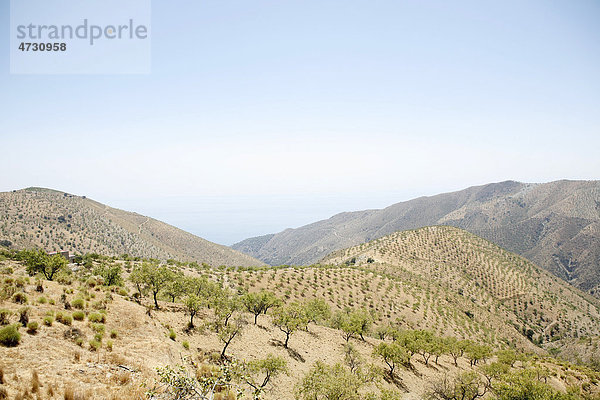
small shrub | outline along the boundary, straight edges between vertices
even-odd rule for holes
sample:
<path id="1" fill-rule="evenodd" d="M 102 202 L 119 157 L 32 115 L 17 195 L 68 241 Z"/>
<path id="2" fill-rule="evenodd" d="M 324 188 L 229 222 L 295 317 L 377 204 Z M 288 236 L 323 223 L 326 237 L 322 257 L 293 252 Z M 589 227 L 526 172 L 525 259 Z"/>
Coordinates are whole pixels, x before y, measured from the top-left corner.
<path id="1" fill-rule="evenodd" d="M 91 327 L 93 331 L 97 333 L 100 333 L 104 334 L 105 330 L 105 325 L 101 324 L 92 324 Z"/>
<path id="2" fill-rule="evenodd" d="M 14 294 L 12 298 L 14 303 L 21 304 L 26 304 L 28 301 L 28 299 L 25 293 L 21 292 L 18 292 Z"/>
<path id="3" fill-rule="evenodd" d="M 53 322 L 54 322 L 54 318 L 51 316 L 45 316 L 43 320 L 44 325 L 48 326 L 52 326 Z"/>
<path id="4" fill-rule="evenodd" d="M 46 304 L 47 302 L 47 300 L 45 296 L 42 296 L 38 298 L 38 303 L 41 304 Z"/>
<path id="5" fill-rule="evenodd" d="M 76 337 L 74 341 L 76 345 L 77 345 L 81 347 L 83 346 L 84 339 L 82 338 L 84 337 Z"/>
<path id="6" fill-rule="evenodd" d="M 0 325 L 8 325 L 9 323 L 10 315 L 11 317 L 12 313 L 10 310 L 4 309 L 0 309 Z"/>
<path id="7" fill-rule="evenodd" d="M 94 336 L 94 340 L 100 342 L 102 342 L 103 338 L 103 334 L 101 333 L 96 333 Z"/>
<path id="8" fill-rule="evenodd" d="M 19 321 L 23 327 L 26 327 L 29 321 L 29 309 L 28 307 L 24 307 L 19 310 Z"/>
<path id="9" fill-rule="evenodd" d="M 72 325 L 72 321 L 73 319 L 71 315 L 67 313 L 64 313 L 60 312 L 56 314 L 56 321 L 68 326 Z"/>
<path id="10" fill-rule="evenodd" d="M 118 337 L 118 332 L 114 329 L 113 328 L 110 332 L 110 338 L 114 339 Z"/>
<path id="11" fill-rule="evenodd" d="M 83 321 L 85 318 L 85 313 L 82 311 L 74 311 L 72 315 L 73 319 L 79 321 Z"/>
<path id="12" fill-rule="evenodd" d="M 18 332 L 19 324 L 12 324 L 14 325 L 9 325 L 1 329 L 0 330 L 0 345 L 7 347 L 12 347 L 16 346 L 20 343 L 21 337 L 20 333 Z"/>
<path id="13" fill-rule="evenodd" d="M 100 349 L 102 345 L 101 342 L 100 342 L 96 340 L 91 340 L 88 342 L 90 351 L 94 352 L 99 350 Z"/>
<path id="14" fill-rule="evenodd" d="M 71 306 L 79 310 L 83 310 L 85 307 L 85 302 L 83 299 L 79 298 L 76 299 L 75 299 L 71 302 Z"/>
<path id="15" fill-rule="evenodd" d="M 37 321 L 32 321 L 27 324 L 27 333 L 34 335 L 36 334 L 39 327 L 39 325 Z"/>
<path id="16" fill-rule="evenodd" d="M 182 345 L 186 350 L 190 350 L 189 349 L 190 346 L 188 341 L 184 341 L 183 340 Z"/>
<path id="17" fill-rule="evenodd" d="M 174 341 L 175 341 L 176 337 L 176 335 L 175 331 L 171 328 L 169 330 L 169 338 Z"/>
<path id="18" fill-rule="evenodd" d="M 108 351 L 112 351 L 113 349 L 113 341 L 111 340 L 107 340 L 106 345 L 106 347 Z"/>
<path id="19" fill-rule="evenodd" d="M 105 314 L 95 312 L 88 315 L 88 319 L 90 322 L 97 323 L 105 323 L 106 319 Z"/>
<path id="20" fill-rule="evenodd" d="M 55 300 L 51 298 L 50 300 L 49 298 L 49 303 L 50 305 L 54 305 L 56 304 Z"/>
<path id="21" fill-rule="evenodd" d="M 121 287 L 121 288 L 118 289 L 118 294 L 125 297 L 128 296 L 128 293 L 126 289 Z"/>

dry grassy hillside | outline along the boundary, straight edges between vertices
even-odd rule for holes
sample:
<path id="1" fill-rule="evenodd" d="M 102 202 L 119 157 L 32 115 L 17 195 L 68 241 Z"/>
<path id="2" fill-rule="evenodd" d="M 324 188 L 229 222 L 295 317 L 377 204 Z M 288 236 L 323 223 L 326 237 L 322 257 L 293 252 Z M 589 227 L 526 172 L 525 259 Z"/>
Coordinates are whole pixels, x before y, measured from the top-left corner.
<path id="1" fill-rule="evenodd" d="M 600 282 L 600 181 L 559 181 L 541 184 L 530 184 L 508 181 L 469 188 L 461 191 L 420 198 L 396 204 L 380 210 L 370 210 L 339 214 L 328 219 L 295 229 L 289 229 L 276 234 L 245 240 L 231 247 L 273 265 L 288 264 L 306 265 L 317 262 L 333 251 L 356 245 L 399 231 L 434 225 L 449 225 L 468 230 L 526 258 L 585 291 L 597 295 Z"/>
<path id="2" fill-rule="evenodd" d="M 48 251 L 55 250 L 66 250 L 80 254 L 91 252 L 110 255 L 128 254 L 132 256 L 161 259 L 165 260 L 170 258 L 207 263 L 211 265 L 262 265 L 262 262 L 224 246 L 213 243 L 169 225 L 151 218 L 134 213 L 112 208 L 87 198 L 47 189 L 30 188 L 24 190 L 0 193 L 0 240 L 8 240 L 17 248 L 39 247 Z"/>
<path id="3" fill-rule="evenodd" d="M 427 315 L 420 324 L 424 325 L 445 326 L 451 319 L 447 314 L 459 316 L 455 326 L 462 327 L 462 335 L 474 335 L 473 328 L 479 335 L 491 332 L 497 336 L 501 332 L 505 339 L 513 339 L 510 329 L 500 329 L 502 325 L 515 327 L 513 332 L 521 335 L 525 333 L 535 342 L 549 349 L 562 339 L 600 334 L 600 304 L 596 299 L 572 287 L 526 260 L 466 231 L 454 227 L 436 226 L 410 231 L 398 232 L 370 242 L 333 253 L 324 259 L 324 263 L 347 265 L 369 270 L 374 278 L 363 281 L 370 286 L 379 279 L 386 279 L 388 288 L 399 293 L 398 286 L 412 288 L 403 291 L 408 299 L 403 301 L 408 306 L 417 302 L 416 312 L 420 315 Z M 475 326 L 469 331 L 465 331 L 465 322 Z M 365 290 L 366 295 L 371 297 L 373 290 Z M 381 278 L 375 279 L 373 274 L 379 274 Z M 390 285 L 392 279 L 400 283 Z M 464 316 L 469 311 L 473 317 Z"/>
<path id="4" fill-rule="evenodd" d="M 161 296 L 160 310 L 154 310 L 150 296 L 137 301 L 134 295 L 136 287 L 126 281 L 124 287 L 102 285 L 102 280 L 93 276 L 92 269 L 78 267 L 69 275 L 61 274 L 57 282 L 39 281 L 26 275 L 24 266 L 17 261 L 0 261 L 0 294 L 13 293 L 7 297 L 0 296 L 0 308 L 10 312 L 7 322 L 0 322 L 0 329 L 6 323 L 19 324 L 20 309 L 28 307 L 28 321 L 40 324 L 35 330 L 20 328 L 21 340 L 16 347 L 0 347 L 0 394 L 6 393 L 7 398 L 64 399 L 146 399 L 144 392 L 155 385 L 158 379 L 156 367 L 183 365 L 200 379 L 211 375 L 223 362 L 218 355 L 224 345 L 211 327 L 218 309 L 202 307 L 196 317 L 194 330 L 187 329 L 188 318 L 182 298 L 172 302 Z M 227 350 L 228 358 L 243 361 L 262 359 L 270 354 L 285 360 L 288 372 L 274 376 L 261 398 L 290 400 L 295 398 L 294 391 L 318 361 L 330 365 L 340 363 L 347 376 L 337 375 L 342 387 L 351 383 L 350 364 L 344 354 L 345 340 L 339 330 L 311 323 L 306 331 L 300 329 L 291 336 L 289 350 L 281 346 L 284 335 L 274 324 L 271 310 L 267 315 L 260 315 L 256 326 L 252 324 L 252 314 L 241 312 L 241 316 L 249 322 Z M 374 333 L 363 340 L 356 337 L 349 340 L 356 350 L 353 356 L 362 359 L 358 364 L 365 372 L 368 366 L 374 374 L 360 391 L 365 396 L 321 397 L 351 400 L 366 399 L 422 399 L 434 384 L 472 372 L 479 376 L 476 387 L 482 388 L 486 381 L 486 365 L 498 365 L 493 356 L 472 367 L 467 355 L 459 356 L 456 364 L 448 353 L 426 364 L 418 353 L 411 357 L 409 366 L 397 366 L 392 379 L 387 371 L 388 367 L 373 351 L 382 343 L 390 343 L 389 339 L 381 340 Z M 377 288 L 370 293 L 386 292 L 378 273 L 363 275 L 369 282 L 360 281 L 362 270 L 354 268 L 314 269 L 255 271 L 248 284 L 252 290 L 258 289 L 258 276 L 276 274 L 266 282 L 266 288 L 276 291 L 289 305 L 292 298 L 304 298 L 301 276 L 312 271 L 319 276 L 317 282 L 337 292 L 356 293 L 370 282 Z M 505 366 L 508 378 L 531 373 L 535 383 L 564 393 L 567 388 L 591 396 L 597 392 L 600 374 L 589 369 L 535 356 L 520 357 L 512 366 Z M 192 276 L 204 276 L 233 289 L 240 289 L 235 279 L 249 272 L 219 269 L 191 269 L 187 266 L 172 265 L 170 269 Z M 125 278 L 141 263 L 108 260 L 99 262 L 121 267 Z M 243 381 L 236 384 L 246 398 L 253 398 L 248 386 Z M 386 295 L 398 301 L 403 298 L 393 290 Z M 329 271 L 342 271 L 341 275 L 331 276 L 332 280 L 325 279 Z M 395 281 L 404 290 L 416 290 L 411 287 Z M 226 394 L 214 399 L 231 399 Z M 339 298 L 340 305 L 352 305 Z M 366 397 L 366 392 L 374 393 L 376 397 Z M 453 320 L 452 316 L 446 315 L 440 318 Z M 347 272 L 350 279 L 341 279 Z M 306 283 L 313 281 L 304 275 Z"/>

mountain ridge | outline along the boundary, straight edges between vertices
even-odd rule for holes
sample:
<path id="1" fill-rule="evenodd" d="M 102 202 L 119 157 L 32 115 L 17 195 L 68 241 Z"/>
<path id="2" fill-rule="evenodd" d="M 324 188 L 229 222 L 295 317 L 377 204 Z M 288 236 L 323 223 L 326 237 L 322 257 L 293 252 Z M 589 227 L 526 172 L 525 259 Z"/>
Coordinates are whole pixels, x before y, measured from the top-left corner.
<path id="1" fill-rule="evenodd" d="M 12 242 L 16 248 L 39 247 L 49 250 L 67 250 L 78 253 L 95 252 L 111 255 L 127 254 L 140 257 L 164 259 L 173 258 L 217 265 L 261 266 L 265 264 L 258 260 L 222 245 L 216 244 L 153 218 L 136 213 L 114 208 L 83 196 L 79 196 L 52 189 L 31 187 L 30 188 L 0 193 L 0 239 Z"/>
<path id="2" fill-rule="evenodd" d="M 232 247 L 272 265 L 285 264 L 305 265 L 317 262 L 331 252 L 371 240 L 398 231 L 433 225 L 449 225 L 465 229 L 525 257 L 565 280 L 586 291 L 597 294 L 600 283 L 600 181 L 583 181 L 562 180 L 546 183 L 523 183 L 515 181 L 507 181 L 471 187 L 458 191 L 422 197 L 394 204 L 382 209 L 368 210 L 337 214 L 329 218 L 294 229 L 289 229 L 265 238 L 263 243 L 249 239 L 236 243 Z"/>

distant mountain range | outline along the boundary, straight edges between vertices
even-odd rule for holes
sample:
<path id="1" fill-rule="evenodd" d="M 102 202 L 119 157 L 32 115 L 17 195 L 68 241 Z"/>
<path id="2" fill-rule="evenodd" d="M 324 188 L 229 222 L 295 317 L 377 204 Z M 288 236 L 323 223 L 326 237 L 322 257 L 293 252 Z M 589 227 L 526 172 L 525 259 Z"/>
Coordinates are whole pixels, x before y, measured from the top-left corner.
<path id="1" fill-rule="evenodd" d="M 135 213 L 116 209 L 84 197 L 44 188 L 29 188 L 27 189 L 0 193 L 0 240 L 17 248 L 39 247 L 48 250 L 68 250 L 75 253 L 95 252 L 107 255 L 117 255 L 126 254 L 148 258 L 167 259 L 171 258 L 183 261 L 204 262 L 214 266 L 224 265 L 237 266 L 257 266 L 265 264 L 228 247 L 216 244 L 157 220 Z"/>
<path id="2" fill-rule="evenodd" d="M 574 285 L 597 296 L 600 292 L 600 181 L 571 181 L 564 180 L 541 184 L 534 184 L 509 181 L 468 188 L 460 191 L 415 199 L 395 204 L 383 209 L 341 213 L 330 218 L 295 229 L 288 229 L 278 233 L 247 239 L 231 246 L 235 249 L 272 265 L 291 264 L 305 265 L 318 262 L 333 251 L 364 243 L 394 232 L 434 225 L 448 225 L 461 228 L 487 239 L 511 251 L 521 255 Z"/>

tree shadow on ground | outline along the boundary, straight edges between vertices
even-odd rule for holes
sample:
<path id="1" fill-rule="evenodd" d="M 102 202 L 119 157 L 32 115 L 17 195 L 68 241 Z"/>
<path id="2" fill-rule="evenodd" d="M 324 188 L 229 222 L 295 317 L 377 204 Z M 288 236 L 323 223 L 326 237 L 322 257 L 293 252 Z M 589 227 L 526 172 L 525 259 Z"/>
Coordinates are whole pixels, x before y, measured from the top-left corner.
<path id="1" fill-rule="evenodd" d="M 414 374 L 414 375 L 418 377 L 422 377 L 422 374 L 416 369 L 412 363 L 405 367 L 410 371 Z"/>
<path id="2" fill-rule="evenodd" d="M 428 364 L 425 364 L 425 362 L 421 360 L 420 360 L 415 361 L 426 367 L 430 369 L 432 369 L 436 371 L 439 371 L 439 369 L 438 367 L 442 368 L 441 367 L 438 363 L 437 367 L 433 362 L 430 361 Z"/>
<path id="3" fill-rule="evenodd" d="M 285 348 L 284 344 L 282 341 L 275 339 L 270 339 L 269 344 L 276 347 L 281 347 L 285 349 L 288 353 L 291 358 L 297 361 L 304 363 L 305 359 L 298 352 L 291 348 Z"/>
<path id="4" fill-rule="evenodd" d="M 396 386 L 398 388 L 406 393 L 410 392 L 406 385 L 402 382 L 402 380 L 394 375 L 392 377 L 389 373 L 385 373 L 383 377 L 385 381 Z"/>

